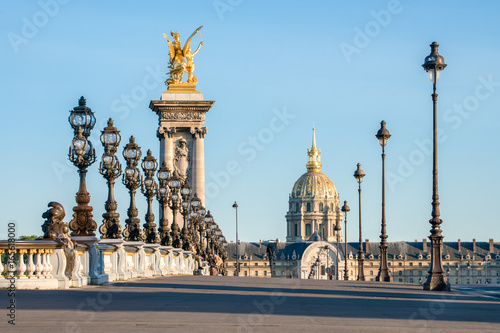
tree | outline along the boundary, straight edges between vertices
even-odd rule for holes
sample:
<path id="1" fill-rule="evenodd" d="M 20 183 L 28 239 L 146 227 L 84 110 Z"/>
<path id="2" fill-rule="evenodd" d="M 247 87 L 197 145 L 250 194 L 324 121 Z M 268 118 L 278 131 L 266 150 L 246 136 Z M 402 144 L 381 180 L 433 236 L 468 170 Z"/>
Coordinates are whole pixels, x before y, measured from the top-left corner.
<path id="1" fill-rule="evenodd" d="M 38 238 L 40 236 L 34 235 L 29 236 L 23 235 L 21 236 L 19 236 L 18 240 L 34 240 Z"/>

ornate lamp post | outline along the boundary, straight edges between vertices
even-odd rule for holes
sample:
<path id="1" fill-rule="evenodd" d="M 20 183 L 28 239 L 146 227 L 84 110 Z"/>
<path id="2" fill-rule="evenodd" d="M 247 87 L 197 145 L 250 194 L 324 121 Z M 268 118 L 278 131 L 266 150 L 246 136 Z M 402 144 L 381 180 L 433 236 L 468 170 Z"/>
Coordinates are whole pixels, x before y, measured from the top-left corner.
<path id="1" fill-rule="evenodd" d="M 145 174 L 145 178 L 142 184 L 141 191 L 146 197 L 148 205 L 147 212 L 145 216 L 146 223 L 143 225 L 145 232 L 145 238 L 146 243 L 160 243 L 160 237 L 156 229 L 156 224 L 154 223 L 155 217 L 152 211 L 152 207 L 153 197 L 157 195 L 158 191 L 158 186 L 154 179 L 154 175 L 158 167 L 158 164 L 156 160 L 152 155 L 151 150 L 147 150 L 147 156 L 143 160 L 141 166 Z"/>
<path id="2" fill-rule="evenodd" d="M 436 107 L 437 101 L 436 84 L 440 77 L 441 71 L 447 66 L 444 61 L 443 57 L 438 54 L 438 45 L 435 41 L 430 45 L 431 49 L 430 55 L 425 58 L 425 63 L 421 66 L 429 73 L 429 78 L 433 85 L 433 92 L 432 96 L 433 106 L 433 185 L 432 208 L 431 218 L 429 222 L 432 225 L 430 238 L 432 247 L 431 254 L 431 263 L 427 279 L 423 286 L 425 290 L 443 291 L 451 289 L 446 282 L 442 262 L 442 246 L 443 238 L 440 226 L 442 222 L 440 218 L 439 204 L 438 185 L 437 150 L 437 116 Z"/>
<path id="3" fill-rule="evenodd" d="M 169 199 L 171 193 L 170 189 L 168 185 L 168 180 L 170 176 L 170 172 L 167 166 L 165 161 L 164 161 L 161 168 L 158 170 L 157 175 L 159 183 L 159 189 L 157 193 L 157 198 L 160 204 L 161 208 L 161 215 L 159 231 L 160 243 L 165 246 L 172 246 L 172 239 L 170 236 L 170 231 L 169 222 L 167 218 L 167 210 Z"/>
<path id="4" fill-rule="evenodd" d="M 375 281 L 390 282 L 391 279 L 388 267 L 387 242 L 386 222 L 385 207 L 385 146 L 388 140 L 391 136 L 389 132 L 386 128 L 386 122 L 382 120 L 381 126 L 376 135 L 382 148 L 382 215 L 381 229 L 380 256 L 380 260 L 379 271 Z"/>
<path id="5" fill-rule="evenodd" d="M 200 251 L 206 252 L 204 251 L 203 240 L 203 234 L 205 231 L 208 232 L 208 230 L 213 222 L 214 219 L 213 218 L 209 210 L 204 217 L 204 220 L 199 224 L 200 240 Z M 208 238 L 207 241 L 208 243 Z"/>
<path id="6" fill-rule="evenodd" d="M 364 171 L 360 167 L 360 163 L 357 163 L 357 169 L 353 175 L 358 183 L 359 187 L 358 186 L 359 208 L 359 240 L 358 263 L 358 281 L 365 281 L 364 270 L 364 255 L 362 239 L 362 233 L 361 210 L 361 185 L 363 178 L 365 175 Z"/>
<path id="7" fill-rule="evenodd" d="M 87 139 L 88 139 L 96 121 L 94 114 L 90 108 L 86 106 L 86 100 L 82 95 L 79 100 L 79 105 L 70 110 L 70 115 L 68 120 L 74 131 L 74 135 L 77 136 L 79 127 L 82 131 L 82 135 Z"/>
<path id="8" fill-rule="evenodd" d="M 200 199 L 195 195 L 191 201 L 191 207 L 192 211 L 190 215 L 189 232 L 191 237 L 193 249 L 196 250 L 197 255 L 202 253 L 201 236 L 199 233 L 200 225 L 204 224 L 205 213 L 206 215 L 206 210 L 202 204 Z"/>
<path id="9" fill-rule="evenodd" d="M 348 280 L 349 278 L 348 274 L 347 259 L 347 214 L 350 210 L 349 206 L 347 205 L 347 201 L 344 201 L 344 205 L 341 207 L 341 211 L 344 213 L 344 218 L 345 224 L 344 231 L 345 251 L 344 249 L 345 255 L 344 280 Z"/>
<path id="10" fill-rule="evenodd" d="M 335 223 L 334 230 L 336 237 L 336 279 L 339 280 L 339 272 L 338 268 L 339 258 L 339 243 L 340 227 L 337 223 L 336 225 Z"/>
<path id="11" fill-rule="evenodd" d="M 204 217 L 206 211 L 196 193 L 195 193 L 190 202 L 191 211 L 190 216 L 189 222 L 187 226 L 192 244 L 193 247 L 197 247 L 197 229 L 198 229 L 197 225 L 199 224 L 199 220 Z"/>
<path id="12" fill-rule="evenodd" d="M 95 231 L 97 228 L 97 224 L 93 219 L 92 211 L 93 207 L 89 206 L 90 196 L 86 188 L 86 178 L 87 168 L 96 161 L 96 156 L 95 151 L 91 142 L 87 139 L 91 131 L 95 124 L 95 117 L 91 109 L 86 106 L 86 101 L 83 96 L 79 100 L 79 105 L 70 111 L 69 122 L 74 130 L 75 136 L 69 151 L 69 159 L 78 169 L 80 180 L 79 190 L 76 195 L 76 201 L 78 205 L 73 208 L 74 213 L 73 218 L 68 225 L 72 231 L 71 236 L 95 236 Z"/>
<path id="13" fill-rule="evenodd" d="M 177 222 L 177 213 L 179 209 L 181 201 L 181 197 L 179 193 L 181 184 L 179 177 L 174 173 L 169 179 L 168 184 L 171 190 L 169 205 L 172 211 L 172 216 L 173 216 L 171 236 L 172 238 L 172 246 L 176 248 L 182 248 L 182 241 L 180 237 L 179 226 Z"/>
<path id="14" fill-rule="evenodd" d="M 184 224 L 182 230 L 182 248 L 187 251 L 191 250 L 192 243 L 190 238 L 188 224 L 188 220 L 187 218 L 190 212 L 191 205 L 190 204 L 190 199 L 192 192 L 192 190 L 188 183 L 186 179 L 181 189 L 182 204 L 181 205 L 182 208 L 181 213 L 183 217 Z"/>
<path id="15" fill-rule="evenodd" d="M 239 276 L 239 272 L 240 268 L 239 263 L 239 250 L 238 231 L 238 205 L 236 200 L 232 206 L 234 209 L 235 207 L 236 217 L 236 266 L 237 264 L 236 276 Z"/>
<path id="16" fill-rule="evenodd" d="M 206 223 L 205 228 L 206 232 L 205 233 L 205 240 L 206 242 L 205 251 L 208 256 L 210 253 L 210 249 L 209 242 L 211 237 L 212 227 L 215 223 L 213 220 L 210 222 Z"/>
<path id="17" fill-rule="evenodd" d="M 130 195 L 130 206 L 127 211 L 128 217 L 125 221 L 126 227 L 123 234 L 126 241 L 145 241 L 145 236 L 140 226 L 140 220 L 138 217 L 138 211 L 135 202 L 135 196 L 136 190 L 142 185 L 142 177 L 140 171 L 137 167 L 142 153 L 139 146 L 135 143 L 135 139 L 132 135 L 129 142 L 125 147 L 123 151 L 123 155 L 127 162 L 127 166 L 123 175 L 122 181 L 129 191 Z"/>
<path id="18" fill-rule="evenodd" d="M 120 143 L 121 137 L 118 130 L 113 125 L 113 121 L 110 117 L 108 121 L 108 126 L 103 130 L 100 139 L 104 149 L 104 153 L 100 165 L 99 171 L 107 181 L 108 187 L 108 197 L 104 207 L 106 211 L 103 215 L 103 223 L 99 229 L 102 239 L 121 239 L 123 230 L 119 223 L 119 213 L 116 212 L 117 206 L 114 196 L 114 189 L 115 179 L 122 175 L 122 167 L 118 159 L 115 154 Z"/>

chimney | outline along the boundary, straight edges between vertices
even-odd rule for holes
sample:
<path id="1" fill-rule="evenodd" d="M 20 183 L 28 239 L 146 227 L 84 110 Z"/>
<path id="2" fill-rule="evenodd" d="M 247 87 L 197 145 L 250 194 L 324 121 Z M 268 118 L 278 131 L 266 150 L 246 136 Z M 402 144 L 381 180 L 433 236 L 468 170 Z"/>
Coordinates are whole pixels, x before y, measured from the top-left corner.
<path id="1" fill-rule="evenodd" d="M 494 245 L 493 240 L 491 237 L 489 240 L 489 251 L 490 253 L 494 253 Z"/>
<path id="2" fill-rule="evenodd" d="M 369 240 L 370 239 L 365 239 L 365 253 L 370 253 Z"/>
<path id="3" fill-rule="evenodd" d="M 476 239 L 473 239 L 473 248 L 472 250 L 475 254 L 477 252 L 476 243 Z"/>
<path id="4" fill-rule="evenodd" d="M 416 239 L 413 241 L 416 243 L 419 241 Z"/>
<path id="5" fill-rule="evenodd" d="M 427 248 L 427 239 L 424 238 L 422 242 L 423 244 L 423 252 L 427 252 L 428 251 Z"/>
<path id="6" fill-rule="evenodd" d="M 459 238 L 458 241 L 458 251 L 461 252 L 461 242 Z"/>

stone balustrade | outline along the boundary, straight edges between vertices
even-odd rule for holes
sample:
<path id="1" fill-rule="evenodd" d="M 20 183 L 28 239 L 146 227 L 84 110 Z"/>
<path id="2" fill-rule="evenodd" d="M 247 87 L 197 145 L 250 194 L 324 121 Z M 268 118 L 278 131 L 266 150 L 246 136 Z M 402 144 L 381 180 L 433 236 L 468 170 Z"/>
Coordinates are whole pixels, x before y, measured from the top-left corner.
<path id="1" fill-rule="evenodd" d="M 169 246 L 139 242 L 128 242 L 117 239 L 109 239 L 99 240 L 95 238 L 80 239 L 73 237 L 77 245 L 73 248 L 69 248 L 64 244 L 51 240 L 19 241 L 12 242 L 0 241 L 0 252 L 2 256 L 2 261 L 0 265 L 0 288 L 9 288 L 13 282 L 16 289 L 62 289 L 72 287 L 79 287 L 91 284 L 103 284 L 116 281 L 123 281 L 139 277 L 147 277 L 171 275 L 190 275 L 197 274 L 208 275 L 208 262 L 197 261 L 191 251 L 187 251 Z"/>

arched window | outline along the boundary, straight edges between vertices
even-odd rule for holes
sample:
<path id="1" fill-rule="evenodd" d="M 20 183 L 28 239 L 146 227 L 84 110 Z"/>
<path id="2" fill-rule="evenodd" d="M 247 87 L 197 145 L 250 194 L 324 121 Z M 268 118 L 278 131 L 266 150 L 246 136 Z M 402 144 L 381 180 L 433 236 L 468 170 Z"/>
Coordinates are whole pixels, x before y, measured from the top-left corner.
<path id="1" fill-rule="evenodd" d="M 299 212 L 300 210 L 300 208 L 299 203 L 296 203 L 296 212 Z"/>
<path id="2" fill-rule="evenodd" d="M 306 211 L 309 212 L 311 212 L 311 203 L 307 203 L 306 207 Z"/>
<path id="3" fill-rule="evenodd" d="M 319 203 L 319 211 L 323 211 L 323 207 L 324 209 L 323 204 L 323 203 Z"/>
<path id="4" fill-rule="evenodd" d="M 330 202 L 329 209 L 332 213 L 334 211 L 333 208 L 333 204 L 331 203 Z"/>

